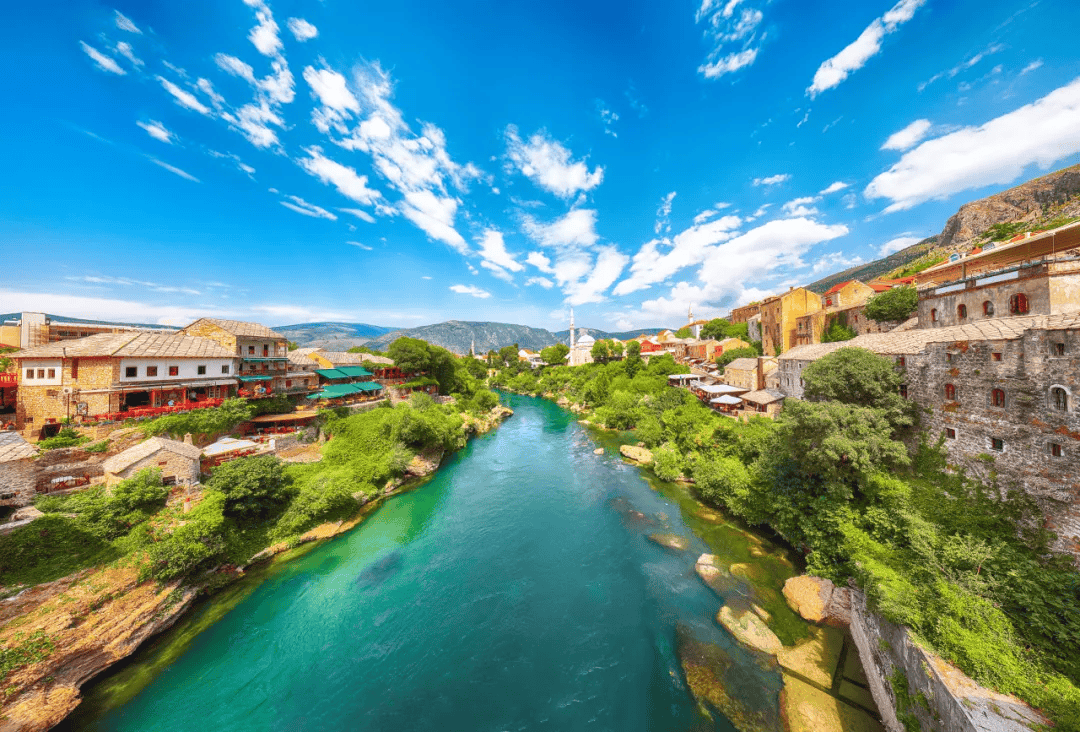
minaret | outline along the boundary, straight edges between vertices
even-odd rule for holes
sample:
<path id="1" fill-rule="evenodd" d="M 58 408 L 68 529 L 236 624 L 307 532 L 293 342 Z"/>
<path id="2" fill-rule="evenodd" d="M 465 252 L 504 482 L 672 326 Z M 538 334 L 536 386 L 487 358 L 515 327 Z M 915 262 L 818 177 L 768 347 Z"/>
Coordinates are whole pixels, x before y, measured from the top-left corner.
<path id="1" fill-rule="evenodd" d="M 572 352 L 575 345 L 575 330 L 574 315 L 573 308 L 571 308 L 570 317 L 570 348 Z"/>
<path id="2" fill-rule="evenodd" d="M 472 340 L 469 356 L 475 356 L 475 336 Z"/>

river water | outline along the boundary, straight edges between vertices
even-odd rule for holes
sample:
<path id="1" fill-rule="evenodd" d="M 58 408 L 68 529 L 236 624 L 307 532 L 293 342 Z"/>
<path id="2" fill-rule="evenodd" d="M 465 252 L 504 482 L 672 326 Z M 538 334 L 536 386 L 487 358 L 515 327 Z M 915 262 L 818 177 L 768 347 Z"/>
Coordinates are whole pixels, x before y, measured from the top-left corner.
<path id="1" fill-rule="evenodd" d="M 614 434 L 591 434 L 568 412 L 545 400 L 513 396 L 506 398 L 517 413 L 493 433 L 471 441 L 422 486 L 388 500 L 354 531 L 264 570 L 202 604 L 171 631 L 84 691 L 87 699 L 63 727 L 74 730 L 394 730 L 733 730 L 731 723 L 716 710 L 697 703 L 687 685 L 679 659 L 680 638 L 712 645 L 720 656 L 726 691 L 769 728 L 780 729 L 777 700 L 782 684 L 778 670 L 735 642 L 713 619 L 722 601 L 693 572 L 696 557 L 710 551 L 738 562 L 748 560 L 746 535 L 731 525 L 700 520 L 701 509 L 679 487 L 648 482 L 639 469 L 621 461 Z M 690 550 L 675 552 L 647 539 L 657 531 L 688 537 Z M 782 636 L 801 632 L 779 600 L 772 607 Z"/>

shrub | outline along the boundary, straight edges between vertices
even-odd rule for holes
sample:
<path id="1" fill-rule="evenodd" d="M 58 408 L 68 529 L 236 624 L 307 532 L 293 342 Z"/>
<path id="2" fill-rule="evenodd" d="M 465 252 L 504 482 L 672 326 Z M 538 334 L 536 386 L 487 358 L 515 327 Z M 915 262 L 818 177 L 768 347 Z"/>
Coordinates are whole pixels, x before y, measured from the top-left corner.
<path id="1" fill-rule="evenodd" d="M 653 469 L 657 476 L 662 480 L 670 482 L 674 481 L 682 475 L 683 460 L 675 447 L 668 442 L 653 451 Z"/>
<path id="2" fill-rule="evenodd" d="M 284 468 L 275 456 L 265 456 L 242 458 L 216 467 L 207 485 L 208 489 L 223 494 L 225 514 L 236 516 L 255 516 L 266 515 L 281 505 L 287 497 Z"/>
<path id="3" fill-rule="evenodd" d="M 90 438 L 83 436 L 76 429 L 69 427 L 63 427 L 56 436 L 41 440 L 38 444 L 39 448 L 45 450 L 57 449 L 77 446 L 90 441 Z"/>
<path id="4" fill-rule="evenodd" d="M 335 518 L 345 518 L 353 514 L 359 506 L 353 496 L 353 489 L 350 482 L 342 476 L 326 476 L 303 487 L 291 502 L 274 527 L 274 535 L 280 539 L 297 534 L 314 525 Z"/>
<path id="5" fill-rule="evenodd" d="M 865 315 L 869 318 L 876 321 L 902 321 L 907 319 L 916 311 L 918 303 L 918 295 L 915 287 L 905 286 L 903 287 L 896 287 L 871 297 L 865 307 Z"/>
<path id="6" fill-rule="evenodd" d="M 225 548 L 225 542 L 222 534 L 225 520 L 223 512 L 226 502 L 226 496 L 219 492 L 210 492 L 185 518 L 185 522 L 175 527 L 171 532 L 150 545 L 148 549 L 148 562 L 143 568 L 142 577 L 151 577 L 164 582 L 182 577 L 220 557 Z"/>

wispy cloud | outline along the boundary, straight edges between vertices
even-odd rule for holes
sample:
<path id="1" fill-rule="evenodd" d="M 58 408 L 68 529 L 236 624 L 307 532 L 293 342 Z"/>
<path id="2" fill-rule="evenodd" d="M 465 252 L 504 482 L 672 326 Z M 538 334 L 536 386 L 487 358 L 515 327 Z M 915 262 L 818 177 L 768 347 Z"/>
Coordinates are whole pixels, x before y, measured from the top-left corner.
<path id="1" fill-rule="evenodd" d="M 1033 61 L 1028 64 L 1020 71 L 1019 75 L 1025 75 L 1034 71 L 1042 67 L 1043 63 L 1042 59 L 1038 59 Z"/>
<path id="2" fill-rule="evenodd" d="M 161 76 L 157 76 L 156 78 L 165 90 L 174 97 L 174 101 L 181 106 L 207 116 L 211 115 L 211 110 L 201 102 L 192 93 L 180 88 L 179 86 Z"/>
<path id="3" fill-rule="evenodd" d="M 555 284 L 548 278 L 538 276 L 530 278 L 525 282 L 526 286 L 537 285 L 545 289 L 551 289 Z"/>
<path id="4" fill-rule="evenodd" d="M 913 236 L 909 233 L 905 233 L 881 245 L 878 250 L 878 256 L 884 257 L 899 251 L 922 241 L 922 238 Z"/>
<path id="5" fill-rule="evenodd" d="M 482 260 L 482 266 L 490 270 L 497 276 L 507 281 L 512 281 L 512 276 L 508 273 L 522 271 L 525 267 L 519 262 L 507 251 L 503 235 L 499 230 L 492 228 L 485 230 L 479 242 L 478 253 Z"/>
<path id="6" fill-rule="evenodd" d="M 850 184 L 841 181 L 837 181 L 820 191 L 820 196 L 828 195 L 848 188 Z"/>
<path id="7" fill-rule="evenodd" d="M 131 44 L 124 41 L 116 43 L 115 50 L 124 57 L 135 67 L 140 68 L 145 65 L 143 61 L 137 57 Z"/>
<path id="8" fill-rule="evenodd" d="M 675 191 L 672 191 L 662 199 L 656 215 L 656 220 L 654 226 L 654 233 L 659 234 L 663 232 L 670 232 L 671 228 L 670 223 L 670 217 L 673 201 L 677 194 Z"/>
<path id="9" fill-rule="evenodd" d="M 127 72 L 111 57 L 104 54 L 88 44 L 80 40 L 80 46 L 85 53 L 94 61 L 99 69 L 118 75 L 126 75 Z"/>
<path id="10" fill-rule="evenodd" d="M 915 13 L 928 0 L 901 0 L 881 17 L 876 19 L 862 32 L 858 38 L 833 57 L 823 62 L 815 74 L 812 83 L 805 92 L 812 98 L 825 91 L 834 88 L 847 79 L 850 74 L 860 69 L 874 56 L 880 52 L 883 39 L 913 18 Z"/>
<path id="11" fill-rule="evenodd" d="M 963 61 L 950 69 L 938 73 L 918 85 L 918 91 L 922 92 L 930 85 L 942 78 L 954 78 L 963 71 L 971 68 L 976 65 L 988 56 L 998 53 L 1006 48 L 1005 44 L 997 43 L 992 43 L 981 51 L 967 58 Z"/>
<path id="12" fill-rule="evenodd" d="M 337 220 L 337 216 L 323 208 L 310 203 L 297 196 L 291 195 L 286 197 L 290 200 L 278 201 L 284 206 L 289 209 L 307 216 L 315 218 L 321 218 L 331 220 Z"/>
<path id="13" fill-rule="evenodd" d="M 486 299 L 491 297 L 491 293 L 476 286 L 459 284 L 450 286 L 449 290 L 459 294 L 466 294 L 481 299 Z"/>
<path id="14" fill-rule="evenodd" d="M 704 34 L 711 47 L 705 63 L 699 66 L 698 72 L 706 78 L 715 79 L 747 67 L 755 62 L 766 34 L 759 30 L 765 14 L 746 0 L 702 0 L 694 18 L 697 23 L 706 25 Z"/>
<path id="15" fill-rule="evenodd" d="M 506 130 L 507 154 L 513 166 L 539 187 L 562 198 L 569 198 L 577 193 L 591 190 L 602 182 L 604 170 L 600 165 L 590 172 L 585 161 L 572 159 L 570 151 L 559 142 L 551 139 L 545 131 L 537 132 L 526 141 L 521 140 L 516 126 L 510 125 Z"/>
<path id="16" fill-rule="evenodd" d="M 771 186 L 780 184 L 789 181 L 792 176 L 786 173 L 784 174 L 779 174 L 767 177 L 757 178 L 753 179 L 753 185 L 757 187 L 764 186 Z"/>
<path id="17" fill-rule="evenodd" d="M 363 220 L 369 223 L 375 223 L 376 219 L 370 214 L 362 209 L 350 208 L 338 208 L 337 210 L 347 213 Z"/>
<path id="18" fill-rule="evenodd" d="M 151 156 L 148 157 L 153 163 L 174 174 L 192 182 L 200 182 L 199 179 L 181 169 L 171 165 Z"/>
<path id="19" fill-rule="evenodd" d="M 373 249 L 372 247 L 357 241 L 346 241 L 345 243 L 352 246 L 368 251 L 372 251 Z"/>
<path id="20" fill-rule="evenodd" d="M 614 129 L 614 125 L 620 118 L 618 114 L 609 108 L 603 100 L 597 98 L 596 103 L 597 112 L 604 127 L 605 134 L 611 135 L 613 137 L 617 138 L 618 136 Z"/>
<path id="21" fill-rule="evenodd" d="M 318 36 L 318 28 L 303 18 L 288 18 L 287 24 L 289 29 L 298 42 L 305 42 Z"/>
<path id="22" fill-rule="evenodd" d="M 135 23 L 118 11 L 114 11 L 115 15 L 114 20 L 116 27 L 121 30 L 137 34 L 142 34 L 142 31 L 137 27 Z"/>
<path id="23" fill-rule="evenodd" d="M 160 141 L 168 144 L 172 144 L 174 135 L 159 122 L 152 120 L 147 121 L 149 122 L 137 121 L 136 124 L 143 129 L 152 137 Z"/>
<path id="24" fill-rule="evenodd" d="M 928 119 L 920 119 L 914 121 L 904 128 L 891 135 L 881 147 L 882 150 L 907 150 L 922 141 L 929 133 L 933 125 Z"/>

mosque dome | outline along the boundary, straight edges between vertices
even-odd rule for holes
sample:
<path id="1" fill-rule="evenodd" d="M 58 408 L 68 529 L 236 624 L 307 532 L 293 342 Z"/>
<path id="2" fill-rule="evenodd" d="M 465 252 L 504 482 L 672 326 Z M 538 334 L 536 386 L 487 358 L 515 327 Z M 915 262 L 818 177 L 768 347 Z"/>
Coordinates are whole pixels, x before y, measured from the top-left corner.
<path id="1" fill-rule="evenodd" d="M 595 339 L 586 333 L 581 336 L 577 341 L 578 345 L 591 345 L 595 343 Z"/>

